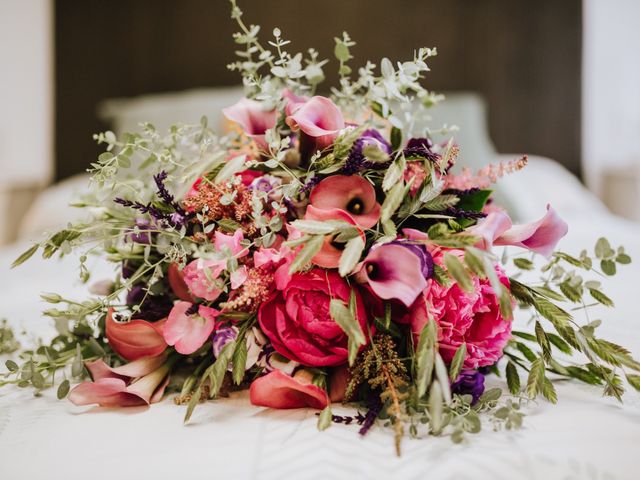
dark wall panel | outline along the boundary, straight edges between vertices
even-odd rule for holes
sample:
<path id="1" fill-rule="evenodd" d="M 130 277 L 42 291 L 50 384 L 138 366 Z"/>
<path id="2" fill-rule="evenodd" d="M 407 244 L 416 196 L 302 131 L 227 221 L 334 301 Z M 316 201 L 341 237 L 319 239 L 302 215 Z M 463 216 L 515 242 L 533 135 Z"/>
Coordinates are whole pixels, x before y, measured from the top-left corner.
<path id="1" fill-rule="evenodd" d="M 246 0 L 241 3 L 247 22 L 260 23 L 266 36 L 277 24 L 299 51 L 314 45 L 326 59 L 332 57 L 333 38 L 346 29 L 358 43 L 354 50 L 358 61 L 411 57 L 415 46 L 438 46 L 439 56 L 432 60 L 427 84 L 433 90 L 477 90 L 489 100 L 491 134 L 499 151 L 541 154 L 555 158 L 579 174 L 580 150 L 581 0 L 566 0 L 446 0 Z M 235 48 L 230 35 L 236 29 L 229 17 L 226 0 L 56 0 L 56 176 L 60 179 L 85 169 L 99 152 L 90 135 L 105 128 L 96 117 L 96 105 L 105 98 L 239 83 L 236 74 L 226 70 Z M 328 67 L 329 79 L 335 82 L 334 68 Z"/>

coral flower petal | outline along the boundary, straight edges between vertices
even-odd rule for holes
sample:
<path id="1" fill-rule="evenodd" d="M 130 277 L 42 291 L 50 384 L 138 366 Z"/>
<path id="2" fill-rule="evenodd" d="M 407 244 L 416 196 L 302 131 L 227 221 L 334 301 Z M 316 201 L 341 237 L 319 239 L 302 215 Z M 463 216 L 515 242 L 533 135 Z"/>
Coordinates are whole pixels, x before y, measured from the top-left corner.
<path id="1" fill-rule="evenodd" d="M 192 304 L 188 302 L 177 302 L 174 306 L 169 315 L 168 320 L 164 328 L 164 338 L 167 344 L 175 346 L 176 351 L 184 355 L 188 355 L 199 349 L 206 341 L 213 331 L 215 323 L 215 319 L 219 312 L 213 308 L 200 306 L 196 313 L 189 314 L 188 310 L 192 309 Z"/>
<path id="2" fill-rule="evenodd" d="M 250 387 L 250 397 L 251 403 L 258 406 L 262 406 L 279 409 L 303 408 L 306 407 L 318 409 L 323 409 L 328 405 L 329 400 L 325 391 L 319 387 L 307 382 L 305 378 L 295 378 L 285 374 L 279 370 L 275 370 L 253 381 Z"/>
<path id="3" fill-rule="evenodd" d="M 326 210 L 341 209 L 348 213 L 361 228 L 365 229 L 370 228 L 376 224 L 380 217 L 381 206 L 376 200 L 375 190 L 369 181 L 357 175 L 350 176 L 340 175 L 334 175 L 324 179 L 312 190 L 310 197 L 310 203 L 314 208 Z"/>
<path id="4" fill-rule="evenodd" d="M 112 348 L 122 357 L 128 360 L 134 360 L 148 356 L 157 356 L 165 350 L 167 345 L 163 337 L 162 330 L 165 322 L 163 321 L 153 323 L 143 320 L 137 319 L 124 323 L 116 322 L 113 318 L 113 309 L 109 309 L 106 316 L 105 325 L 106 335 Z"/>

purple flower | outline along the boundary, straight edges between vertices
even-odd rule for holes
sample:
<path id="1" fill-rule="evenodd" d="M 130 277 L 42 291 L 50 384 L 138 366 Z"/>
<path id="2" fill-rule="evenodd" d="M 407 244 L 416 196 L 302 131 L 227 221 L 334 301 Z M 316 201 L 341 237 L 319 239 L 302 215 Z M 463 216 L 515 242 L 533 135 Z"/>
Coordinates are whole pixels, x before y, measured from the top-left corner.
<path id="1" fill-rule="evenodd" d="M 485 388 L 484 385 L 484 375 L 478 371 L 472 370 L 463 370 L 456 380 L 456 381 L 451 384 L 451 392 L 460 395 L 472 395 L 472 404 L 475 404 L 483 393 Z"/>
<path id="2" fill-rule="evenodd" d="M 248 370 L 256 364 L 260 358 L 266 342 L 266 339 L 258 329 L 253 328 L 245 333 L 244 340 L 247 346 L 247 357 L 244 370 Z M 231 342 L 236 341 L 239 331 L 238 327 L 232 326 L 223 326 L 217 330 L 214 334 L 212 343 L 214 356 L 217 358 L 225 346 Z M 233 363 L 229 361 L 228 370 L 233 371 Z"/>
<path id="3" fill-rule="evenodd" d="M 435 161 L 439 158 L 438 154 L 432 151 L 433 143 L 427 138 L 412 138 L 408 141 L 403 153 L 407 157 L 422 157 L 427 159 L 431 161 Z"/>
<path id="4" fill-rule="evenodd" d="M 139 310 L 135 313 L 134 318 L 143 319 L 149 321 L 156 321 L 166 317 L 172 308 L 173 304 L 165 295 L 152 295 L 147 293 L 145 284 L 139 283 L 131 288 L 126 297 L 126 304 L 129 306 L 139 305 Z"/>
<path id="5" fill-rule="evenodd" d="M 417 256 L 420 262 L 420 268 L 425 279 L 431 278 L 434 272 L 434 263 L 432 255 L 427 250 L 426 246 L 422 244 L 413 243 L 409 240 L 396 240 L 389 243 L 400 245 L 408 249 Z"/>
<path id="6" fill-rule="evenodd" d="M 248 187 L 250 190 L 254 190 L 264 192 L 271 192 L 275 188 L 281 184 L 280 180 L 276 177 L 268 175 L 264 175 L 254 179 Z"/>
<path id="7" fill-rule="evenodd" d="M 364 148 L 368 146 L 374 146 L 387 154 L 391 154 L 391 146 L 381 134 L 376 130 L 370 129 L 364 131 L 354 144 L 349 154 L 349 156 L 342 170 L 343 174 L 351 175 L 363 169 L 381 167 L 386 166 L 386 163 L 374 163 L 367 161 L 364 155 Z"/>
<path id="8" fill-rule="evenodd" d="M 218 329 L 215 333 L 213 337 L 213 355 L 217 358 L 221 352 L 224 346 L 233 341 L 237 338 L 238 332 L 237 327 L 230 326 L 232 327 L 222 327 Z"/>
<path id="9" fill-rule="evenodd" d="M 361 264 L 355 278 L 360 283 L 369 285 L 378 298 L 385 299 L 396 299 L 403 303 L 406 307 L 410 307 L 427 286 L 427 279 L 433 272 L 433 261 L 430 254 L 417 245 L 402 241 L 394 241 L 383 245 L 374 246 Z"/>
<path id="10" fill-rule="evenodd" d="M 135 243 L 146 245 L 150 244 L 151 242 L 150 224 L 151 222 L 146 219 L 140 218 L 135 220 L 135 226 L 138 230 L 138 234 L 133 231 L 129 234 L 129 239 Z"/>

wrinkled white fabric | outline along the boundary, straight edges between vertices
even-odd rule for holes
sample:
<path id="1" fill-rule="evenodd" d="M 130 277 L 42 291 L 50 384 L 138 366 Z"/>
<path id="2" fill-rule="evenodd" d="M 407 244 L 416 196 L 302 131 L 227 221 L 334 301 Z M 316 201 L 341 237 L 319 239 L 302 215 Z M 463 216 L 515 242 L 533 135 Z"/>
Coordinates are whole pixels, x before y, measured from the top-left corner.
<path id="1" fill-rule="evenodd" d="M 253 478 L 268 479 L 296 478 L 351 479 L 357 478 L 508 479 L 638 479 L 636 454 L 640 440 L 640 395 L 630 389 L 623 405 L 602 396 L 599 389 L 575 382 L 556 382 L 560 402 L 555 407 L 542 400 L 528 405 L 522 430 L 493 432 L 490 424 L 485 424 L 482 434 L 470 437 L 463 445 L 453 445 L 448 438 L 404 439 L 402 458 L 395 458 L 392 431 L 377 426 L 364 438 L 358 437 L 357 426 L 334 425 L 324 432 L 317 432 L 315 412 L 309 410 L 271 411 L 250 406 L 246 393 L 198 406 L 188 427 L 181 424 L 185 408 L 174 406 L 170 398 L 149 408 L 117 409 L 81 408 L 55 398 L 54 391 L 35 399 L 31 391 L 10 387 L 0 388 L 0 478 L 10 480 L 44 478 L 55 480 L 132 478 L 175 479 Z M 640 357 L 639 288 L 640 268 L 640 227 L 598 211 L 564 212 L 561 205 L 553 205 L 570 225 L 570 233 L 558 247 L 576 255 L 584 247 L 592 248 L 598 235 L 605 234 L 615 246 L 623 243 L 635 261 L 613 278 L 603 281 L 604 290 L 616 301 L 617 309 L 596 308 L 590 314 L 592 319 L 604 319 L 599 335 L 630 348 L 636 358 Z M 10 272 L 8 265 L 27 245 L 23 244 L 0 251 L 0 318 L 6 317 L 14 327 L 28 331 L 27 340 L 52 335 L 51 323 L 38 313 L 47 306 L 38 298 L 41 291 L 53 291 L 81 300 L 88 290 L 76 280 L 77 269 L 73 259 L 43 261 L 37 258 Z M 111 277 L 113 266 L 94 260 L 94 281 Z M 546 188 L 530 184 L 527 194 L 546 203 Z M 518 319 L 520 329 L 526 327 L 527 314 Z M 349 414 L 351 410 L 336 406 L 334 413 Z M 492 377 L 489 383 L 503 386 L 502 380 Z"/>

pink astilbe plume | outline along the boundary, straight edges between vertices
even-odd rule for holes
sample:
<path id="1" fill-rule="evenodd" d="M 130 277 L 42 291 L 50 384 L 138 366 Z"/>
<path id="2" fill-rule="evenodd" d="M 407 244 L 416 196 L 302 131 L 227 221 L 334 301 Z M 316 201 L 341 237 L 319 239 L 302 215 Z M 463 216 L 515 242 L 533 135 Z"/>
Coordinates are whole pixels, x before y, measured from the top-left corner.
<path id="1" fill-rule="evenodd" d="M 445 188 L 451 188 L 461 190 L 465 190 L 473 188 L 487 188 L 499 179 L 506 175 L 517 172 L 525 167 L 528 162 L 528 157 L 525 155 L 517 159 L 490 164 L 484 167 L 475 174 L 467 167 L 463 168 L 459 174 L 450 174 L 445 179 Z"/>

